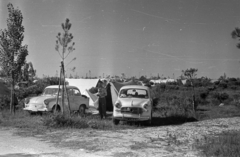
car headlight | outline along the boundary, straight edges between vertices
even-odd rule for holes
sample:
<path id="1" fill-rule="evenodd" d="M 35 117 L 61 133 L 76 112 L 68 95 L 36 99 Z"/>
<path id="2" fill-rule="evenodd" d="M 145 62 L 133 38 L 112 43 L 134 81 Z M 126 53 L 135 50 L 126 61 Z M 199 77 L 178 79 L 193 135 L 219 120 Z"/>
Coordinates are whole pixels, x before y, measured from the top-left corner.
<path id="1" fill-rule="evenodd" d="M 25 104 L 28 104 L 30 102 L 30 98 L 25 98 Z"/>
<path id="2" fill-rule="evenodd" d="M 146 109 L 150 106 L 148 104 L 144 104 L 143 107 L 145 109 Z"/>
<path id="3" fill-rule="evenodd" d="M 119 109 L 123 106 L 119 103 L 116 103 L 115 106 L 115 107 Z"/>
<path id="4" fill-rule="evenodd" d="M 49 101 L 45 100 L 44 99 L 44 104 L 47 105 L 49 104 Z"/>

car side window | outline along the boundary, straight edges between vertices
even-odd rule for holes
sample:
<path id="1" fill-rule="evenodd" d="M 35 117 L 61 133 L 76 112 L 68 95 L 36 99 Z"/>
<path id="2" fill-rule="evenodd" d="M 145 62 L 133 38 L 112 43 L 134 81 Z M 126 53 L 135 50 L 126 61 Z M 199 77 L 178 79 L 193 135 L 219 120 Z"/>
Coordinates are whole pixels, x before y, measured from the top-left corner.
<path id="1" fill-rule="evenodd" d="M 73 96 L 73 89 L 67 89 L 68 94 L 69 96 Z"/>
<path id="2" fill-rule="evenodd" d="M 81 94 L 79 90 L 75 89 L 73 89 L 73 95 L 76 96 L 81 96 Z"/>

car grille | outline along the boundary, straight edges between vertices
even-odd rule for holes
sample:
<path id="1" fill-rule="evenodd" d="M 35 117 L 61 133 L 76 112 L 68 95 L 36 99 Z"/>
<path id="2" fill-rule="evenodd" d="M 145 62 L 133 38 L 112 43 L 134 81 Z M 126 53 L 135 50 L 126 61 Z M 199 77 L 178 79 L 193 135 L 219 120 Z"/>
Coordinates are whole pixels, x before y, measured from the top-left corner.
<path id="1" fill-rule="evenodd" d="M 134 107 L 124 107 L 122 108 L 121 109 L 121 113 L 125 113 L 138 114 L 142 114 L 143 111 L 142 108 Z"/>

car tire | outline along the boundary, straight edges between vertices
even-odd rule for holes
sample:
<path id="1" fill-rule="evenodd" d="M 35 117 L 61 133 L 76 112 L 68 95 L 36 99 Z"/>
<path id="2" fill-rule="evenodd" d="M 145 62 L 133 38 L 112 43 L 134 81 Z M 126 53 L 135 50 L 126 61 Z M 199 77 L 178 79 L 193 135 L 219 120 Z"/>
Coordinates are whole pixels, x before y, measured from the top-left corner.
<path id="1" fill-rule="evenodd" d="M 84 117 L 86 113 L 86 109 L 85 105 L 80 105 L 79 110 L 79 115 L 83 117 L 83 115 Z"/>
<path id="2" fill-rule="evenodd" d="M 115 119 L 113 117 L 113 123 L 114 125 L 118 125 L 120 121 L 121 120 Z"/>
<path id="3" fill-rule="evenodd" d="M 61 112 L 60 106 L 58 105 L 54 105 L 52 109 L 52 112 L 55 114 L 57 114 Z"/>

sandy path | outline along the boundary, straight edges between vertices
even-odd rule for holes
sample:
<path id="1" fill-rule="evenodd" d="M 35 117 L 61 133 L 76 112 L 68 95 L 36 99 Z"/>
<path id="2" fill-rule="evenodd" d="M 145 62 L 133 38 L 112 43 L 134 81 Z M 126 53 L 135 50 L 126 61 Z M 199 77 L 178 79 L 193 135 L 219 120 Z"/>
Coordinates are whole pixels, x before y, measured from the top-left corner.
<path id="1" fill-rule="evenodd" d="M 60 148 L 55 147 L 53 144 L 45 141 L 40 140 L 39 138 L 17 136 L 13 133 L 17 131 L 4 128 L 0 128 L 0 157 L 75 157 L 79 156 L 84 157 L 96 157 L 96 155 L 92 155 L 80 150 L 79 151 L 75 151 L 70 149 Z"/>
<path id="2" fill-rule="evenodd" d="M 223 131 L 240 130 L 240 117 L 233 118 L 225 118 L 196 122 L 188 123 L 181 125 L 169 126 L 149 127 L 138 129 L 132 129 L 113 131 L 105 131 L 86 129 L 66 130 L 62 130 L 46 133 L 48 134 L 35 137 L 27 137 L 15 136 L 13 135 L 14 131 L 0 129 L 0 157 L 6 157 L 10 155 L 14 156 L 24 156 L 53 157 L 57 156 L 68 157 L 99 157 L 104 156 L 111 157 L 156 157 L 163 156 L 167 157 L 180 156 L 190 157 L 195 156 L 201 156 L 200 151 L 195 149 L 194 145 L 196 141 L 200 141 L 205 136 L 212 136 Z"/>

